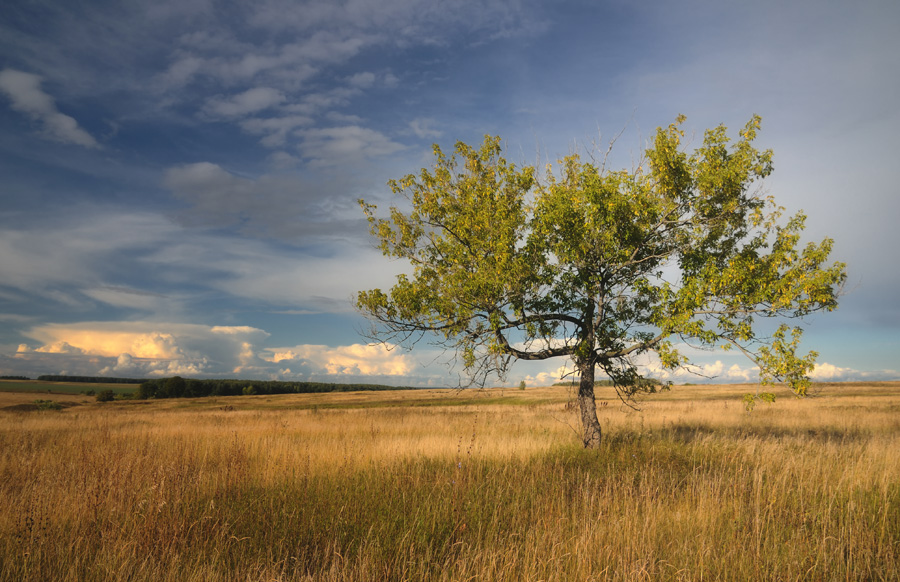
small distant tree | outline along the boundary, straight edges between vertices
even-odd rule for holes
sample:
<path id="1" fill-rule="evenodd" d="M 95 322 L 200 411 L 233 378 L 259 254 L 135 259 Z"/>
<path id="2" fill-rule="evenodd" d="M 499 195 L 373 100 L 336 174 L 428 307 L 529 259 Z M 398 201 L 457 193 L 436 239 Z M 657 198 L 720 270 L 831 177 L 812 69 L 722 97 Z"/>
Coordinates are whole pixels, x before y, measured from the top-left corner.
<path id="1" fill-rule="evenodd" d="M 534 167 L 519 168 L 502 158 L 500 138 L 487 136 L 479 150 L 459 142 L 450 158 L 434 145 L 434 167 L 389 183 L 393 192 L 407 202 L 391 209 L 387 219 L 376 216 L 376 206 L 360 201 L 383 254 L 409 261 L 413 273 L 400 275 L 392 289 L 361 291 L 356 298 L 357 307 L 374 322 L 370 337 L 410 347 L 427 334 L 459 356 L 471 381 L 482 383 L 493 374 L 504 377 L 513 360 L 572 359 L 579 380 L 578 399 L 585 447 L 597 447 L 602 439 L 594 399 L 595 369 L 608 377 L 623 400 L 650 389 L 637 370 L 636 357 L 653 353 L 663 368 L 671 370 L 690 363 L 678 347 L 682 342 L 742 351 L 759 367 L 762 382 L 786 381 L 796 395 L 805 395 L 816 353 L 797 354 L 802 328 L 783 323 L 776 329 L 758 330 L 759 320 L 799 318 L 813 312 L 833 310 L 846 273 L 843 263 L 827 264 L 833 240 L 799 246 L 805 218 L 801 213 L 782 221 L 782 210 L 755 185 L 772 172 L 772 151 L 753 148 L 761 118 L 754 116 L 732 144 L 723 125 L 707 131 L 700 147 L 690 154 L 681 148 L 683 116 L 667 128 L 660 128 L 633 170 L 613 171 L 572 154 L 539 177 Z"/>
<path id="2" fill-rule="evenodd" d="M 115 400 L 115 392 L 112 390 L 103 390 L 98 392 L 95 397 L 97 402 L 109 402 Z"/>

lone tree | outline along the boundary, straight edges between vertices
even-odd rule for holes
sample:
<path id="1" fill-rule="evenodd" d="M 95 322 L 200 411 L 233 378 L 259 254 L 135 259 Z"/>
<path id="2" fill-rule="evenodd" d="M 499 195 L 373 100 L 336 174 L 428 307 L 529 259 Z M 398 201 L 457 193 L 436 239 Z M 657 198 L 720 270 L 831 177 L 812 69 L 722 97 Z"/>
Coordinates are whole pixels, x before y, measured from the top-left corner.
<path id="1" fill-rule="evenodd" d="M 611 171 L 573 155 L 561 160 L 556 175 L 550 165 L 540 179 L 532 166 L 518 168 L 501 157 L 500 138 L 487 136 L 479 150 L 459 142 L 450 158 L 434 145 L 434 167 L 389 183 L 393 192 L 409 201 L 403 208 L 391 206 L 389 218 L 378 218 L 375 205 L 360 201 L 384 255 L 409 260 L 413 274 L 399 276 L 388 293 L 378 289 L 357 293 L 357 307 L 373 321 L 372 338 L 409 346 L 427 335 L 459 355 L 471 380 L 483 382 L 494 373 L 503 379 L 512 361 L 569 357 L 580 379 L 578 398 L 585 447 L 597 448 L 601 439 L 594 394 L 596 368 L 610 379 L 623 400 L 650 388 L 638 371 L 635 358 L 653 353 L 662 367 L 671 370 L 691 363 L 677 348 L 687 342 L 705 347 L 741 350 L 758 366 L 763 383 L 786 382 L 798 396 L 805 395 L 816 354 L 797 355 L 802 329 L 796 325 L 754 326 L 763 318 L 796 319 L 817 311 L 833 311 L 846 273 L 843 263 L 826 264 L 833 240 L 799 247 L 805 219 L 802 213 L 782 221 L 783 210 L 755 184 L 772 172 L 772 153 L 752 146 L 761 122 L 755 115 L 732 144 L 723 125 L 706 131 L 702 146 L 689 155 L 681 147 L 683 115 L 672 126 L 658 129 L 640 164 L 630 171 Z"/>

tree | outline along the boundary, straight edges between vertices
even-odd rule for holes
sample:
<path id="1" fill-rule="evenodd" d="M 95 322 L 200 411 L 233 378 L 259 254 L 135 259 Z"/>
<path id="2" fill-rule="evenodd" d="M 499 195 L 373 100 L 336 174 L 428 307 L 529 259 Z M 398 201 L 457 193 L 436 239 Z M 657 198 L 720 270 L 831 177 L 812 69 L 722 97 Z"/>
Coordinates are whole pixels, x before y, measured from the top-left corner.
<path id="1" fill-rule="evenodd" d="M 758 185 L 772 170 L 772 152 L 753 148 L 761 118 L 753 116 L 732 144 L 723 125 L 705 132 L 702 146 L 689 154 L 681 148 L 683 115 L 670 127 L 659 128 L 635 169 L 612 172 L 572 154 L 540 176 L 533 166 L 519 168 L 503 159 L 500 138 L 487 136 L 479 150 L 459 142 L 450 158 L 434 145 L 434 167 L 389 183 L 393 193 L 406 199 L 404 207 L 392 206 L 388 218 L 376 217 L 377 207 L 360 200 L 383 254 L 411 262 L 412 274 L 399 276 L 389 292 L 376 289 L 357 293 L 357 308 L 372 320 L 371 338 L 410 347 L 428 334 L 444 347 L 455 350 L 472 382 L 483 382 L 493 374 L 504 377 L 512 361 L 569 357 L 580 379 L 578 398 L 585 447 L 597 447 L 602 437 L 594 400 L 595 369 L 611 379 L 620 398 L 627 399 L 650 388 L 638 371 L 637 358 L 655 355 L 661 367 L 671 370 L 691 363 L 678 347 L 684 343 L 742 351 L 758 366 L 763 383 L 786 382 L 798 396 L 805 395 L 816 354 L 797 355 L 802 328 L 782 321 L 837 307 L 838 292 L 846 276 L 843 263 L 826 264 L 833 240 L 799 245 L 806 217 L 801 213 L 782 221 L 783 210 Z M 773 317 L 782 322 L 776 329 L 758 323 Z"/>

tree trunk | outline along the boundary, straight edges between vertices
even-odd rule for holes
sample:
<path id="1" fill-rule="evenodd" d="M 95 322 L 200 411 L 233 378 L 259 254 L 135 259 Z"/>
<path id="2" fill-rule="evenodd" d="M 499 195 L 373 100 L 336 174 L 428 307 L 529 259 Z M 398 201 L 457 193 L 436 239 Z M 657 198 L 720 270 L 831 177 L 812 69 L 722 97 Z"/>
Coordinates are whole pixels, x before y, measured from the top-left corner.
<path id="1" fill-rule="evenodd" d="M 597 449 L 600 445 L 602 433 L 596 411 L 596 403 L 594 393 L 594 363 L 579 366 L 580 380 L 578 400 L 583 429 L 583 443 L 585 448 Z"/>

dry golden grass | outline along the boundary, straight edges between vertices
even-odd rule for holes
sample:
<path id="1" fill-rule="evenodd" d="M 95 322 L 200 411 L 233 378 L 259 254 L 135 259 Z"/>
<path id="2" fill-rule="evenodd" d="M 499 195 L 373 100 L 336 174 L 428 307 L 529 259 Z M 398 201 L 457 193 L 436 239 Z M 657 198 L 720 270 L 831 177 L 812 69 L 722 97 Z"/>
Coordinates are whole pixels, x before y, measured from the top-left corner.
<path id="1" fill-rule="evenodd" d="M 568 388 L 463 392 L 432 391 L 264 396 L 99 404 L 79 397 L 39 396 L 80 403 L 62 411 L 10 412 L 2 409 L 23 403 L 22 396 L 0 395 L 0 580 L 748 580 L 900 580 L 900 384 L 826 386 L 817 397 L 800 401 L 784 397 L 747 413 L 740 401 L 748 386 L 682 387 L 647 398 L 635 412 L 601 390 L 599 412 L 605 433 L 601 451 L 581 451 Z"/>

